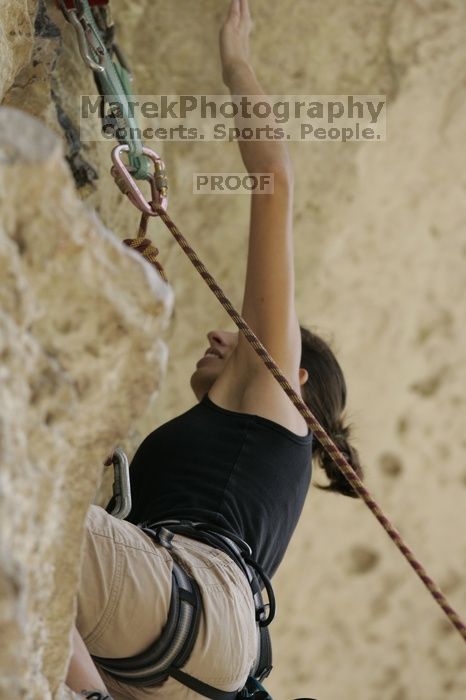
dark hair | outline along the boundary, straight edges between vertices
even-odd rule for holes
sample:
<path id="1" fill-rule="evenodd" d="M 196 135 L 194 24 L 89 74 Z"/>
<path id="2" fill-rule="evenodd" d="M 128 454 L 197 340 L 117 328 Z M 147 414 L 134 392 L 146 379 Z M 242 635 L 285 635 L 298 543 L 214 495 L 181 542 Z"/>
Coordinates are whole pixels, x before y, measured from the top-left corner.
<path id="1" fill-rule="evenodd" d="M 346 405 L 347 391 L 345 379 L 341 368 L 329 345 L 320 337 L 301 325 L 302 350 L 300 366 L 306 369 L 309 376 L 306 382 L 301 388 L 303 399 L 317 420 L 345 457 L 360 479 L 364 477 L 357 450 L 349 443 L 350 426 L 344 424 L 342 415 Z M 358 495 L 337 466 L 316 438 L 313 447 L 313 457 L 324 470 L 330 481 L 328 486 L 316 486 L 319 488 L 357 498 Z"/>

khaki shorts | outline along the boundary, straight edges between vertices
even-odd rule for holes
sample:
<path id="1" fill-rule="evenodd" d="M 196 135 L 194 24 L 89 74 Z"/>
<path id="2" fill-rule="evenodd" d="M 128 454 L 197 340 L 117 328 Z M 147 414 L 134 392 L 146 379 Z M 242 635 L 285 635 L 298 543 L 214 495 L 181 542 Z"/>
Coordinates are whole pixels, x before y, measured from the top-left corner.
<path id="1" fill-rule="evenodd" d="M 159 637 L 166 622 L 170 602 L 172 561 L 169 551 L 154 541 L 133 524 L 114 518 L 99 506 L 91 506 L 87 513 L 78 599 L 77 627 L 92 655 L 114 658 L 130 656 L 140 653 Z M 193 651 L 182 670 L 203 682 L 225 691 L 232 691 L 242 687 L 255 661 L 258 645 L 253 597 L 248 582 L 236 564 L 222 551 L 181 535 L 174 535 L 172 546 L 183 567 L 199 583 L 203 606 L 198 635 Z M 160 687 L 150 688 L 131 687 L 113 679 L 102 670 L 102 677 L 114 700 L 149 700 L 160 698 L 167 700 L 193 700 L 202 697 L 169 677 Z"/>

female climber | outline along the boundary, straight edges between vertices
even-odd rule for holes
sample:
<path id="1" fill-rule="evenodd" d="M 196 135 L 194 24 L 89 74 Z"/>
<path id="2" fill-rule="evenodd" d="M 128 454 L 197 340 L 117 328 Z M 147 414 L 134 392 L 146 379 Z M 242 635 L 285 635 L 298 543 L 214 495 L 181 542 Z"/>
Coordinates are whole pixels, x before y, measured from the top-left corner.
<path id="1" fill-rule="evenodd" d="M 302 510 L 311 479 L 311 456 L 323 467 L 330 482 L 326 488 L 350 496 L 357 495 L 319 444 L 312 445 L 312 435 L 304 419 L 240 332 L 212 331 L 207 334 L 209 345 L 191 377 L 191 386 L 197 400 L 193 407 L 151 432 L 138 447 L 130 466 L 133 507 L 126 520 L 117 520 L 100 507 L 91 506 L 87 517 L 72 655 L 66 684 L 87 698 L 123 700 L 180 699 L 236 697 L 256 667 L 260 642 L 257 619 L 257 601 L 250 579 L 223 541 L 214 542 L 215 531 L 224 533 L 231 542 L 248 543 L 251 560 L 265 580 L 273 576 L 283 558 Z M 362 475 L 357 452 L 348 442 L 349 430 L 342 418 L 347 398 L 344 375 L 329 346 L 315 334 L 299 325 L 295 305 L 292 223 L 293 171 L 285 141 L 238 141 L 246 171 L 274 175 L 274 193 L 252 192 L 247 266 L 242 315 L 358 475 Z M 194 582 L 200 595 L 200 615 L 189 656 L 180 668 L 184 675 L 169 674 L 155 685 L 139 685 L 104 668 L 99 659 L 131 659 L 147 650 L 167 630 L 175 561 Z M 265 96 L 250 64 L 249 39 L 252 24 L 247 0 L 232 0 L 219 36 L 223 78 L 232 95 Z M 203 537 L 198 531 L 176 532 L 169 522 L 204 523 Z M 152 537 L 159 522 L 165 523 L 165 544 Z"/>

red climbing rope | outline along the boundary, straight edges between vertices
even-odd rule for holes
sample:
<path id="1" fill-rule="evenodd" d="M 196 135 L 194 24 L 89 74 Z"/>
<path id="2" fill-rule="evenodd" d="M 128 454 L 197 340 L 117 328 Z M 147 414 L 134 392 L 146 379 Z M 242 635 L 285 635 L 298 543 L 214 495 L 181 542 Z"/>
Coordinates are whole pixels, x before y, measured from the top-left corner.
<path id="1" fill-rule="evenodd" d="M 136 238 L 132 239 L 124 239 L 123 243 L 129 247 L 134 249 L 138 252 L 149 262 L 155 267 L 162 278 L 166 282 L 168 282 L 164 269 L 160 262 L 156 259 L 159 251 L 152 243 L 150 239 L 146 237 L 147 224 L 149 215 L 144 212 L 141 217 L 138 234 Z"/>
<path id="2" fill-rule="evenodd" d="M 153 198 L 150 215 L 148 202 L 140 202 L 141 193 L 133 181 L 133 185 L 129 188 L 131 201 L 148 216 L 159 216 L 232 319 L 297 408 L 320 443 L 340 469 L 347 480 L 372 512 L 419 577 L 466 643 L 466 626 L 459 615 L 450 605 L 447 599 L 438 586 L 428 575 L 424 568 L 404 541 L 401 535 L 385 515 L 348 462 L 322 427 L 302 399 L 294 390 L 270 355 L 251 329 L 234 307 L 181 233 L 165 210 L 161 196 Z M 132 178 L 126 169 L 125 179 Z M 157 159 L 161 162 L 158 156 L 151 152 Z M 135 188 L 139 193 L 136 197 Z"/>

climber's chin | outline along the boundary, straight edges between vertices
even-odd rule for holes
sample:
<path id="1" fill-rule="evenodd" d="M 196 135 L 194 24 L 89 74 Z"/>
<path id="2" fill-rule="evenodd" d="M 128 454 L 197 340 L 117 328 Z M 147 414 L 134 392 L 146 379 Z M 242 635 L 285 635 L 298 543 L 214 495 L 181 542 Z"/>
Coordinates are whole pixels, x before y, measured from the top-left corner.
<path id="1" fill-rule="evenodd" d="M 204 355 L 196 364 L 196 368 L 191 377 L 190 382 L 191 387 L 199 402 L 203 398 L 204 394 L 208 392 L 222 371 L 224 364 L 223 360 L 213 355 Z"/>

